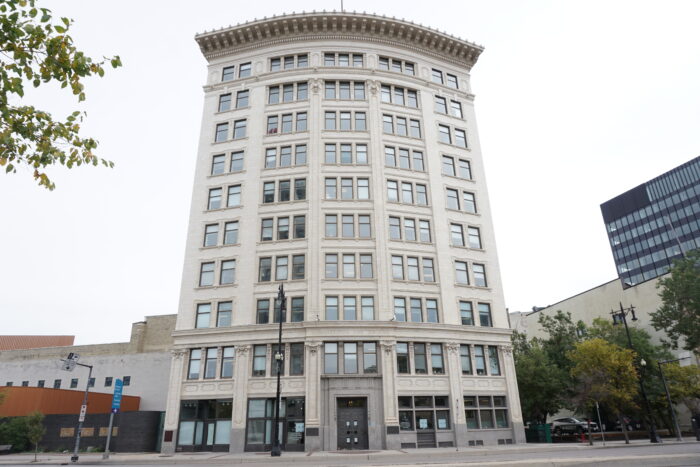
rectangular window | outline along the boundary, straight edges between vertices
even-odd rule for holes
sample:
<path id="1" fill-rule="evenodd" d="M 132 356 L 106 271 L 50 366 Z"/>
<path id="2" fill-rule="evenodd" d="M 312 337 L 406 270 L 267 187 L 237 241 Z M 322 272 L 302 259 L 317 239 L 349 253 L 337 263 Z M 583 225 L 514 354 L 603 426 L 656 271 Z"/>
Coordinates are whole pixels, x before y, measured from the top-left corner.
<path id="1" fill-rule="evenodd" d="M 338 374 L 338 343 L 324 343 L 324 373 L 329 374 Z"/>
<path id="2" fill-rule="evenodd" d="M 403 256 L 392 256 L 392 278 L 396 280 L 404 280 L 403 267 Z"/>
<path id="3" fill-rule="evenodd" d="M 455 135 L 455 145 L 456 145 L 463 148 L 468 148 L 467 144 L 466 133 L 464 130 L 458 129 L 454 129 Z"/>
<path id="4" fill-rule="evenodd" d="M 235 276 L 236 260 L 226 260 L 221 262 L 220 283 L 222 285 L 229 284 L 233 284 L 235 280 Z"/>
<path id="5" fill-rule="evenodd" d="M 268 91 L 268 104 L 276 104 L 280 102 L 280 90 L 279 86 L 273 86 L 275 87 L 270 87 Z"/>
<path id="6" fill-rule="evenodd" d="M 339 98 L 345 100 L 349 100 L 351 96 L 350 90 L 351 86 L 350 82 L 346 82 L 342 81 L 338 83 L 339 89 Z"/>
<path id="7" fill-rule="evenodd" d="M 350 144 L 341 144 L 340 147 L 340 163 L 343 164 L 350 164 L 353 162 L 352 157 L 352 145 Z"/>
<path id="8" fill-rule="evenodd" d="M 292 280 L 305 279 L 305 255 L 294 255 L 292 258 Z"/>
<path id="9" fill-rule="evenodd" d="M 426 345 L 424 344 L 414 343 L 414 364 L 415 374 L 427 374 L 427 364 Z"/>
<path id="10" fill-rule="evenodd" d="M 233 66 L 227 66 L 229 67 L 224 67 L 222 71 L 222 81 L 228 81 L 233 80 L 235 76 L 234 71 L 235 67 Z"/>
<path id="11" fill-rule="evenodd" d="M 360 254 L 360 278 L 363 279 L 373 278 L 372 259 L 371 254 Z"/>
<path id="12" fill-rule="evenodd" d="M 361 297 L 361 320 L 374 320 L 374 297 Z"/>
<path id="13" fill-rule="evenodd" d="M 410 136 L 414 138 L 422 138 L 420 122 L 419 120 L 411 119 L 410 122 Z"/>
<path id="14" fill-rule="evenodd" d="M 443 76 L 442 71 L 436 69 L 432 69 L 432 81 L 439 84 L 443 84 Z"/>
<path id="15" fill-rule="evenodd" d="M 326 199 L 337 199 L 337 180 L 334 178 L 325 178 L 325 195 Z"/>
<path id="16" fill-rule="evenodd" d="M 422 315 L 422 302 L 420 298 L 410 298 L 410 314 L 412 322 L 423 322 Z"/>
<path id="17" fill-rule="evenodd" d="M 336 112 L 327 112 L 329 111 L 325 112 L 325 125 L 324 129 L 327 130 L 335 130 L 336 128 Z"/>
<path id="18" fill-rule="evenodd" d="M 233 372 L 235 355 L 235 351 L 234 347 L 223 347 L 222 352 L 221 378 L 233 378 Z"/>
<path id="19" fill-rule="evenodd" d="M 333 214 L 331 215 L 325 215 L 325 237 L 338 237 L 337 219 L 337 215 Z"/>
<path id="20" fill-rule="evenodd" d="M 426 206 L 428 205 L 427 194 L 427 189 L 425 185 L 420 184 L 416 184 L 416 204 Z"/>
<path id="21" fill-rule="evenodd" d="M 231 159 L 230 172 L 238 172 L 243 170 L 243 166 L 244 152 L 242 151 L 239 151 L 231 153 Z"/>
<path id="22" fill-rule="evenodd" d="M 289 217 L 279 217 L 277 220 L 277 240 L 285 240 L 289 239 Z"/>
<path id="23" fill-rule="evenodd" d="M 365 98 L 365 86 L 364 82 L 355 82 L 354 85 L 354 99 L 357 100 L 364 100 Z"/>
<path id="24" fill-rule="evenodd" d="M 201 349 L 191 349 L 188 370 L 188 379 L 199 379 L 201 363 Z"/>
<path id="25" fill-rule="evenodd" d="M 358 369 L 357 348 L 357 343 L 343 343 L 344 367 L 344 374 L 353 374 L 357 373 Z"/>
<path id="26" fill-rule="evenodd" d="M 325 278 L 338 278 L 338 254 L 325 254 Z"/>
<path id="27" fill-rule="evenodd" d="M 436 112 L 442 113 L 443 114 L 447 114 L 447 108 L 446 101 L 445 97 L 435 96 L 435 100 Z"/>
<path id="28" fill-rule="evenodd" d="M 469 248 L 480 249 L 482 248 L 479 228 L 474 227 L 468 227 Z"/>
<path id="29" fill-rule="evenodd" d="M 61 379 L 55 379 L 54 381 L 53 388 L 56 389 L 60 389 L 61 385 Z"/>
<path id="30" fill-rule="evenodd" d="M 250 62 L 246 63 L 240 64 L 239 69 L 239 78 L 242 78 L 250 76 L 252 67 Z"/>
<path id="31" fill-rule="evenodd" d="M 268 282 L 271 280 L 272 258 L 268 257 L 260 258 L 259 263 L 259 282 Z"/>
<path id="32" fill-rule="evenodd" d="M 468 345 L 460 345 L 460 356 L 461 370 L 463 375 L 471 375 L 472 373 L 470 350 Z"/>
<path id="33" fill-rule="evenodd" d="M 397 366 L 397 372 L 400 374 L 406 374 L 410 373 L 410 365 L 408 349 L 408 343 L 397 342 L 396 346 Z"/>
<path id="34" fill-rule="evenodd" d="M 471 171 L 470 162 L 466 160 L 460 159 L 459 162 L 459 177 L 466 179 L 472 179 Z"/>
<path id="35" fill-rule="evenodd" d="M 474 345 L 474 356 L 476 372 L 477 375 L 486 375 L 486 366 L 484 352 L 484 346 L 480 345 Z"/>
<path id="36" fill-rule="evenodd" d="M 227 301 L 225 302 L 219 302 L 217 306 L 217 327 L 224 327 L 231 326 L 232 320 L 232 301 Z"/>
<path id="37" fill-rule="evenodd" d="M 390 115 L 385 115 L 387 114 L 383 115 L 383 132 L 388 134 L 392 134 L 394 133 L 393 128 L 393 117 Z"/>
<path id="38" fill-rule="evenodd" d="M 215 262 L 206 262 L 201 264 L 200 273 L 199 286 L 201 287 L 212 286 L 214 283 L 214 274 Z"/>
<path id="39" fill-rule="evenodd" d="M 324 86 L 325 92 L 325 98 L 328 99 L 335 99 L 336 97 L 336 82 L 334 81 L 326 81 Z"/>
<path id="40" fill-rule="evenodd" d="M 448 188 L 446 191 L 446 206 L 448 209 L 459 210 L 459 194 L 458 190 Z"/>
<path id="41" fill-rule="evenodd" d="M 210 224 L 205 226 L 204 242 L 203 247 L 216 246 L 218 239 L 218 231 L 219 227 L 218 224 Z"/>
<path id="42" fill-rule="evenodd" d="M 473 326 L 474 324 L 473 310 L 472 303 L 467 301 L 460 301 L 459 304 L 461 323 L 463 325 L 468 325 Z"/>
<path id="43" fill-rule="evenodd" d="M 285 280 L 289 279 L 288 278 L 288 266 L 289 258 L 286 256 L 276 256 L 275 271 L 275 281 Z"/>
<path id="44" fill-rule="evenodd" d="M 219 112 L 222 112 L 230 110 L 231 106 L 231 94 L 229 93 L 227 94 L 223 94 L 219 96 L 219 100 L 218 109 Z"/>
<path id="45" fill-rule="evenodd" d="M 420 280 L 419 273 L 419 263 L 417 257 L 407 257 L 407 280 L 417 281 Z"/>
<path id="46" fill-rule="evenodd" d="M 423 270 L 423 278 L 424 282 L 435 282 L 433 260 L 429 258 L 422 258 Z"/>
<path id="47" fill-rule="evenodd" d="M 423 171 L 425 170 L 424 166 L 423 153 L 419 151 L 414 150 L 412 153 L 413 169 L 419 171 Z"/>
<path id="48" fill-rule="evenodd" d="M 458 81 L 456 76 L 448 73 L 447 75 L 446 73 L 446 81 L 448 86 L 453 88 L 458 89 Z"/>
<path id="49" fill-rule="evenodd" d="M 413 90 L 407 90 L 407 106 L 414 108 L 418 108 L 418 106 L 417 91 Z"/>
<path id="50" fill-rule="evenodd" d="M 438 311 L 437 300 L 433 299 L 426 299 L 426 314 L 427 322 L 431 322 L 435 323 L 439 322 L 438 315 Z"/>
<path id="51" fill-rule="evenodd" d="M 308 98 L 308 84 L 306 83 L 297 83 L 297 100 L 307 100 Z"/>
<path id="52" fill-rule="evenodd" d="M 358 234 L 359 238 L 371 238 L 371 232 L 370 215 L 358 215 Z"/>
<path id="53" fill-rule="evenodd" d="M 228 123 L 226 123 L 216 124 L 215 142 L 222 142 L 227 140 L 228 134 Z"/>
<path id="54" fill-rule="evenodd" d="M 234 244 L 238 243 L 238 221 L 231 222 L 227 222 L 225 225 L 224 238 L 224 244 Z"/>
<path id="55" fill-rule="evenodd" d="M 234 122 L 233 139 L 238 139 L 245 138 L 246 136 L 247 120 L 243 119 L 244 120 L 238 120 Z"/>
<path id="56" fill-rule="evenodd" d="M 241 108 L 248 107 L 249 103 L 249 91 L 247 90 L 242 90 L 237 92 L 236 99 L 236 108 Z"/>
<path id="57" fill-rule="evenodd" d="M 404 218 L 404 236 L 407 241 L 416 241 L 416 230 L 415 219 L 408 218 Z"/>
<path id="58" fill-rule="evenodd" d="M 489 303 L 479 303 L 478 306 L 479 314 L 480 326 L 489 327 L 493 327 L 491 316 L 491 311 Z"/>
<path id="59" fill-rule="evenodd" d="M 357 200 L 370 200 L 369 189 L 369 178 L 357 178 Z"/>
<path id="60" fill-rule="evenodd" d="M 396 217 L 389 217 L 389 229 L 390 239 L 395 240 L 401 240 L 401 235 L 400 218 Z"/>
<path id="61" fill-rule="evenodd" d="M 295 200 L 305 200 L 306 198 L 306 179 L 296 179 L 295 182 Z"/>
<path id="62" fill-rule="evenodd" d="M 396 321 L 402 322 L 406 322 L 407 320 L 406 303 L 406 299 L 402 297 L 394 297 L 394 317 Z"/>
<path id="63" fill-rule="evenodd" d="M 355 112 L 355 130 L 358 131 L 365 131 L 366 129 L 366 116 L 365 112 Z"/>
<path id="64" fill-rule="evenodd" d="M 367 145 L 363 144 L 356 144 L 356 163 L 365 165 L 368 164 Z"/>
<path id="65" fill-rule="evenodd" d="M 468 270 L 468 266 L 467 262 L 461 261 L 455 261 L 455 281 L 459 284 L 469 285 Z"/>
<path id="66" fill-rule="evenodd" d="M 211 303 L 201 303 L 197 305 L 196 314 L 196 319 L 195 328 L 209 328 L 210 324 L 211 308 Z"/>
<path id="67" fill-rule="evenodd" d="M 471 213 L 476 213 L 477 211 L 475 201 L 475 195 L 472 193 L 467 192 L 463 192 L 463 196 L 464 208 L 465 211 Z"/>
<path id="68" fill-rule="evenodd" d="M 105 377 L 104 386 L 107 387 L 111 387 L 113 383 L 113 377 Z M 41 384 L 37 386 L 39 387 L 44 387 L 44 381 L 42 380 L 40 382 Z"/>
<path id="69" fill-rule="evenodd" d="M 444 374 L 445 372 L 444 365 L 442 348 L 442 344 L 430 344 L 431 360 L 431 365 L 433 374 Z"/>
<path id="70" fill-rule="evenodd" d="M 338 320 L 339 318 L 338 308 L 339 304 L 338 301 L 338 297 L 332 296 L 327 296 L 325 299 L 325 320 Z"/>
<path id="71" fill-rule="evenodd" d="M 293 118 L 293 114 L 284 114 L 282 115 L 281 124 L 281 133 L 288 133 L 292 132 Z"/>
<path id="72" fill-rule="evenodd" d="M 445 175 L 452 176 L 456 176 L 455 165 L 454 160 L 452 157 L 446 156 L 442 156 L 442 173 Z"/>
<path id="73" fill-rule="evenodd" d="M 439 133 L 439 141 L 448 144 L 452 144 L 451 136 L 449 127 L 445 125 L 438 125 Z"/>
<path id="74" fill-rule="evenodd" d="M 282 86 L 282 97 L 283 102 L 292 102 L 294 99 L 294 85 L 292 84 L 286 84 Z"/>
<path id="75" fill-rule="evenodd" d="M 219 155 L 214 155 L 212 159 L 211 175 L 218 175 L 224 173 L 225 169 L 225 157 L 224 153 Z"/>
<path id="76" fill-rule="evenodd" d="M 289 369 L 290 375 L 304 375 L 304 343 L 291 343 L 290 346 L 290 365 Z"/>
<path id="77" fill-rule="evenodd" d="M 451 244 L 454 246 L 461 247 L 465 246 L 464 239 L 463 229 L 462 225 L 458 224 L 451 224 Z"/>
<path id="78" fill-rule="evenodd" d="M 257 300 L 256 317 L 256 324 L 265 324 L 269 322 L 269 314 L 270 300 L 266 299 Z"/>
<path id="79" fill-rule="evenodd" d="M 396 133 L 400 136 L 408 136 L 407 122 L 406 118 L 402 117 L 396 117 Z"/>
<path id="80" fill-rule="evenodd" d="M 241 200 L 241 185 L 234 185 L 228 187 L 227 200 L 227 207 L 233 207 L 240 206 Z"/>
<path id="81" fill-rule="evenodd" d="M 377 360 L 376 343 L 370 342 L 366 342 L 362 344 L 363 362 L 363 373 L 377 373 Z"/>
<path id="82" fill-rule="evenodd" d="M 463 117 L 462 107 L 460 102 L 452 100 L 451 103 L 451 110 L 452 116 L 462 119 Z"/>
<path id="83" fill-rule="evenodd" d="M 487 283 L 485 271 L 485 266 L 482 264 L 473 263 L 472 268 L 473 275 L 474 279 L 474 285 L 481 287 L 487 287 Z"/>
<path id="84" fill-rule="evenodd" d="M 296 131 L 298 132 L 302 132 L 307 130 L 307 113 L 305 112 L 300 112 L 296 114 Z"/>
<path id="85" fill-rule="evenodd" d="M 431 242 L 430 227 L 430 221 L 426 220 L 421 220 L 419 221 L 420 229 L 420 241 L 429 243 Z"/>
<path id="86" fill-rule="evenodd" d="M 305 218 L 304 214 L 299 216 L 294 216 L 293 220 L 294 226 L 294 238 L 297 239 L 305 238 Z"/>
<path id="87" fill-rule="evenodd" d="M 489 371 L 490 375 L 495 376 L 499 376 L 501 373 L 497 346 L 488 346 L 489 364 Z"/>
<path id="88" fill-rule="evenodd" d="M 402 182 L 401 186 L 402 194 L 402 202 L 408 204 L 413 204 L 413 195 L 412 184 L 410 183 Z"/>
<path id="89" fill-rule="evenodd" d="M 345 200 L 349 200 L 353 199 L 353 178 L 341 178 L 341 199 Z"/>
<path id="90" fill-rule="evenodd" d="M 343 262 L 343 278 L 355 278 L 356 275 L 355 270 L 355 254 L 342 254 Z"/>
<path id="91" fill-rule="evenodd" d="M 291 299 L 291 322 L 300 322 L 304 321 L 304 297 L 295 297 Z"/>
<path id="92" fill-rule="evenodd" d="M 342 112 L 342 111 L 338 114 L 340 114 L 339 123 L 339 129 L 342 131 L 347 131 L 351 130 L 351 112 Z"/>
<path id="93" fill-rule="evenodd" d="M 204 379 L 212 379 L 216 377 L 217 350 L 217 348 L 206 348 L 206 356 L 204 370 Z"/>
<path id="94" fill-rule="evenodd" d="M 266 373 L 267 347 L 268 346 L 263 344 L 261 345 L 253 345 L 253 360 L 252 377 L 264 377 Z"/>

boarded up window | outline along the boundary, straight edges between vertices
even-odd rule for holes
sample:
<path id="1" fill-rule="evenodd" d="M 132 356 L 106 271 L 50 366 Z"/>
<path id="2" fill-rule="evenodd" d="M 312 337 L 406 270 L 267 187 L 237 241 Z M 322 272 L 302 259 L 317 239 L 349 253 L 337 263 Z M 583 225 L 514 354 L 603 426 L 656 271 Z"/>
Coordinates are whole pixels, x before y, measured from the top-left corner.
<path id="1" fill-rule="evenodd" d="M 83 427 L 81 431 L 81 436 L 84 437 L 90 437 L 94 436 L 94 427 Z"/>
<path id="2" fill-rule="evenodd" d="M 62 437 L 73 437 L 75 432 L 75 428 L 71 427 L 72 428 L 65 428 L 65 427 L 60 429 L 60 433 L 59 436 Z"/>

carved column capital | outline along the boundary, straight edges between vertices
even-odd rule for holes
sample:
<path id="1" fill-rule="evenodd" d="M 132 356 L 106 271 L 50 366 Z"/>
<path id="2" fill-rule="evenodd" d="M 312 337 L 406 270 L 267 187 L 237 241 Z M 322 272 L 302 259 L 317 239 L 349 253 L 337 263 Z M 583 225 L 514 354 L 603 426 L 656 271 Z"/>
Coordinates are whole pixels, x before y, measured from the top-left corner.
<path id="1" fill-rule="evenodd" d="M 241 345 L 239 346 L 235 346 L 235 348 L 237 355 L 243 357 L 247 355 L 251 348 L 251 346 L 249 345 Z"/>
<path id="2" fill-rule="evenodd" d="M 310 80 L 310 86 L 312 93 L 317 94 L 320 92 L 321 88 L 321 80 L 317 78 Z"/>
<path id="3" fill-rule="evenodd" d="M 460 346 L 458 343 L 454 342 L 449 342 L 445 344 L 446 349 L 452 354 L 457 354 L 459 351 Z"/>
<path id="4" fill-rule="evenodd" d="M 321 344 L 320 342 L 316 341 L 310 341 L 305 343 L 306 348 L 308 349 L 311 354 L 315 354 L 319 351 Z"/>
<path id="5" fill-rule="evenodd" d="M 185 349 L 172 349 L 171 352 L 172 358 L 176 360 L 179 360 L 183 358 L 187 352 L 187 350 Z"/>
<path id="6" fill-rule="evenodd" d="M 385 353 L 390 354 L 393 350 L 395 345 L 395 341 L 381 341 L 380 344 L 381 348 L 383 349 Z"/>
<path id="7" fill-rule="evenodd" d="M 511 345 L 507 344 L 505 345 L 503 345 L 499 346 L 504 355 L 512 356 L 513 351 L 513 347 Z"/>

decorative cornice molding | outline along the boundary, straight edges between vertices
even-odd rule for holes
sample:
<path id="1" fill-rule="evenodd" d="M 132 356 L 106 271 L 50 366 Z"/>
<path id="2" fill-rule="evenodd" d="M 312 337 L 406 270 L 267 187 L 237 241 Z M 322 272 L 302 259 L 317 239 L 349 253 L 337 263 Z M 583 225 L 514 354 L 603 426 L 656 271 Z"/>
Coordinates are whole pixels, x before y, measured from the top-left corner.
<path id="1" fill-rule="evenodd" d="M 210 59 L 272 45 L 314 40 L 332 40 L 337 39 L 384 43 L 391 46 L 400 47 L 434 56 L 461 66 L 471 69 L 484 49 L 480 46 L 425 26 L 402 20 L 363 13 L 347 12 L 313 12 L 311 13 L 295 13 L 258 20 L 196 35 L 195 38 L 205 58 Z"/>

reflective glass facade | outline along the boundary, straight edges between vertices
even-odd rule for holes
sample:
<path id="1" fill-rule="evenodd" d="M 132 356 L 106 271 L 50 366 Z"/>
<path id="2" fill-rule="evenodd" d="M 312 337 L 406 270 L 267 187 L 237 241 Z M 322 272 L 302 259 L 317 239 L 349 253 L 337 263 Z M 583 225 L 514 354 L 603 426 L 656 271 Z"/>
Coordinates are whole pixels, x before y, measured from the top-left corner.
<path id="1" fill-rule="evenodd" d="M 680 257 L 687 251 L 700 247 L 700 156 L 601 205 L 602 212 L 619 277 L 626 284 L 630 286 L 655 278 L 667 272 L 673 260 Z"/>

